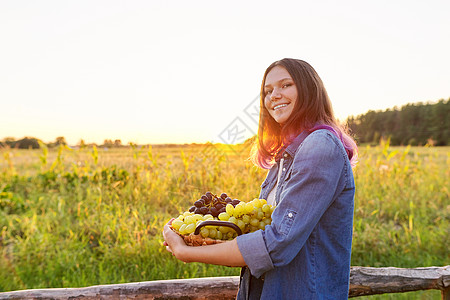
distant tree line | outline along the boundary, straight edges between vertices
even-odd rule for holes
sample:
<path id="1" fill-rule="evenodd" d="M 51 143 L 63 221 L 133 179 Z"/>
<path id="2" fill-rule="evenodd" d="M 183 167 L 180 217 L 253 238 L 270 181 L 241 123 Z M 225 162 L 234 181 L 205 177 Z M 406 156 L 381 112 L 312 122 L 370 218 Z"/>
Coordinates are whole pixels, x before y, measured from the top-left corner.
<path id="1" fill-rule="evenodd" d="M 103 143 L 104 144 L 98 145 L 95 143 L 86 144 L 86 143 L 82 138 L 77 145 L 80 148 L 92 147 L 93 146 L 105 148 L 116 148 L 125 147 L 125 145 L 122 145 L 122 141 L 119 139 L 117 139 L 113 141 L 110 139 L 105 139 Z"/>
<path id="2" fill-rule="evenodd" d="M 8 147 L 12 148 L 27 149 L 31 148 L 32 149 L 36 149 L 40 147 L 38 139 L 34 138 L 25 137 L 25 138 L 18 140 L 16 140 L 13 138 L 8 137 L 0 141 L 0 148 Z"/>
<path id="3" fill-rule="evenodd" d="M 7 137 L 0 141 L 0 148 L 4 148 L 6 147 L 10 148 L 25 149 L 39 149 L 41 144 L 45 144 L 39 139 L 32 137 L 25 137 L 21 139 L 17 140 L 11 137 Z M 64 137 L 57 137 L 55 141 L 50 143 L 46 144 L 47 147 L 52 148 L 57 147 L 60 145 L 67 145 L 67 143 Z"/>
<path id="4" fill-rule="evenodd" d="M 68 145 L 66 141 L 65 137 L 57 137 L 55 141 L 49 143 L 45 143 L 39 139 L 34 137 L 25 137 L 21 139 L 17 140 L 11 137 L 7 137 L 0 141 L 0 148 L 5 148 L 28 149 L 39 149 L 43 145 L 49 148 L 53 148 L 58 147 L 61 145 Z M 94 143 L 86 144 L 82 138 L 79 143 L 75 147 L 83 148 L 95 146 L 107 148 L 112 148 L 123 147 L 121 140 L 117 139 L 113 141 L 110 139 L 106 139 L 102 145 L 98 145 Z"/>
<path id="5" fill-rule="evenodd" d="M 446 100 L 443 99 L 433 104 L 425 104 L 421 102 L 414 104 L 408 104 L 399 108 L 388 109 L 384 111 L 368 111 L 367 113 L 353 117 L 347 118 L 347 124 L 351 132 L 359 143 L 371 143 L 378 144 L 381 138 L 390 140 L 391 145 L 428 145 L 441 146 L 450 145 L 450 98 Z"/>
<path id="6" fill-rule="evenodd" d="M 421 102 L 413 104 L 408 104 L 399 108 L 386 109 L 385 111 L 373 111 L 371 110 L 364 114 L 356 116 L 352 116 L 347 119 L 347 124 L 352 134 L 359 144 L 367 143 L 378 144 L 381 139 L 390 139 L 390 145 L 426 145 L 441 146 L 450 145 L 450 98 L 446 100 L 443 99 L 433 104 L 429 103 L 425 104 Z M 17 140 L 11 137 L 7 137 L 0 141 L 0 148 L 37 149 L 42 145 L 52 148 L 67 144 L 65 137 L 57 137 L 55 141 L 47 144 L 36 138 L 32 137 L 27 137 Z M 82 138 L 76 147 L 82 148 L 96 146 L 106 148 L 111 148 L 126 147 L 119 139 L 113 140 L 109 139 L 105 139 L 102 145 L 92 144 L 86 144 Z M 250 143 L 254 137 L 245 142 Z"/>

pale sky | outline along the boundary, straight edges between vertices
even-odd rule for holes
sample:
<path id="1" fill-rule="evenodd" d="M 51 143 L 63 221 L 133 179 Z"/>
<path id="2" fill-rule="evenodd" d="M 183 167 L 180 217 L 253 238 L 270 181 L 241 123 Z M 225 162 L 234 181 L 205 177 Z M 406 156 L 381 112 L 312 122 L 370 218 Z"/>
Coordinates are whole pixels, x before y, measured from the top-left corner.
<path id="1" fill-rule="evenodd" d="M 367 1 L 360 0 L 348 1 L 194 1 L 171 0 L 159 1 L 62 1 L 0 0 L 0 138 L 32 136 L 50 142 L 63 135 L 71 145 L 80 141 L 101 143 L 106 139 L 143 144 L 169 143 L 240 142 L 256 133 L 255 104 L 264 71 L 273 61 L 286 57 L 303 59 L 314 67 L 324 81 L 338 118 L 343 120 L 348 116 L 410 103 L 433 101 L 450 98 L 450 1 L 387 0 Z"/>

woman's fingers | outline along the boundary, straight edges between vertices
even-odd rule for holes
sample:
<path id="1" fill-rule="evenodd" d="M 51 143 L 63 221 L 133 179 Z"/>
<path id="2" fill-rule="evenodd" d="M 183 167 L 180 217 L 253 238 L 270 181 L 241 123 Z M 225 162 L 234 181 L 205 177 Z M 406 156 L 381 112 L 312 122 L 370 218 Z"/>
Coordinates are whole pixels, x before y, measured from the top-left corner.
<path id="1" fill-rule="evenodd" d="M 171 226 L 173 220 L 175 219 L 173 218 L 171 219 L 170 219 L 168 223 L 164 225 L 163 230 L 163 234 L 164 238 L 165 236 L 168 231 L 172 231 L 170 227 L 170 224 Z"/>
<path id="2" fill-rule="evenodd" d="M 169 234 L 174 233 L 171 228 L 170 225 L 172 220 L 164 226 L 163 231 L 163 236 L 165 241 L 167 241 L 167 238 L 171 235 Z"/>
<path id="3" fill-rule="evenodd" d="M 174 256 L 174 254 L 170 245 L 176 245 L 179 241 L 177 240 L 181 239 L 182 240 L 182 238 L 175 233 L 171 228 L 170 226 L 174 218 L 173 218 L 164 226 L 163 231 L 163 235 L 164 239 L 163 246 L 165 246 L 167 251 L 171 252 Z M 185 243 L 184 242 L 184 241 L 181 242 Z"/>
<path id="4" fill-rule="evenodd" d="M 170 245 L 173 243 L 174 243 L 179 239 L 181 239 L 181 237 L 176 234 L 167 224 L 164 228 L 163 234 L 164 240 L 166 243 L 166 244 Z"/>

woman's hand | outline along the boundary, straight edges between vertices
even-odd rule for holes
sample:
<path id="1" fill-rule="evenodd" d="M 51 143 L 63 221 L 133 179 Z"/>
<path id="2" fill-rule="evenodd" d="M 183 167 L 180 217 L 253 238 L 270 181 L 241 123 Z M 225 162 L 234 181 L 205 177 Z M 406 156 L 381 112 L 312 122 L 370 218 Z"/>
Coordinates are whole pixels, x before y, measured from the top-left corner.
<path id="1" fill-rule="evenodd" d="M 164 241 L 163 245 L 166 246 L 167 251 L 171 252 L 177 259 L 181 259 L 179 256 L 180 252 L 182 251 L 183 247 L 188 247 L 185 243 L 183 239 L 170 228 L 171 223 L 172 225 L 173 218 L 164 226 L 163 233 Z"/>
<path id="2" fill-rule="evenodd" d="M 164 242 L 163 244 L 169 252 L 170 252 L 178 259 L 184 262 L 197 262 L 228 266 L 246 266 L 245 262 L 239 250 L 236 240 L 229 241 L 222 243 L 197 247 L 193 247 L 186 245 L 183 239 L 169 227 L 174 219 L 171 219 L 164 227 L 163 232 Z"/>

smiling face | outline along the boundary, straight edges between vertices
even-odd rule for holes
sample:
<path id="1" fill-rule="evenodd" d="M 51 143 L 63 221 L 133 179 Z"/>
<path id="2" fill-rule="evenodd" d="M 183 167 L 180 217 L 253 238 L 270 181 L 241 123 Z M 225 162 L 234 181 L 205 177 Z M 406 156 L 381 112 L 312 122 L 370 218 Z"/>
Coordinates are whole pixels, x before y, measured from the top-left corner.
<path id="1" fill-rule="evenodd" d="M 264 85 L 264 92 L 265 96 L 264 100 L 264 104 L 269 113 L 278 124 L 284 125 L 291 115 L 294 109 L 294 107 L 297 101 L 298 93 L 296 86 L 292 78 L 286 69 L 280 66 L 274 66 L 267 74 Z"/>

